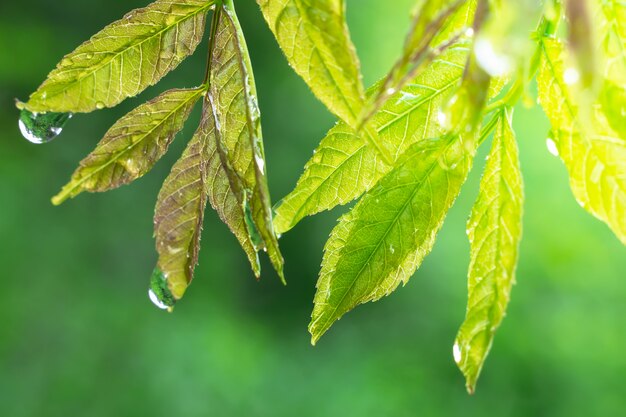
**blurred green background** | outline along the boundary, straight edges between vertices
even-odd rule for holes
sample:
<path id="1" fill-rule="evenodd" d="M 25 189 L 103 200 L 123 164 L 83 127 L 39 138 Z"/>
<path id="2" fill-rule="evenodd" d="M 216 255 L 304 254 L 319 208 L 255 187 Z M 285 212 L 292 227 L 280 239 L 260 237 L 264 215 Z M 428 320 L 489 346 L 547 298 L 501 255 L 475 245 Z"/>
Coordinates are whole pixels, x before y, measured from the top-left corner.
<path id="1" fill-rule="evenodd" d="M 207 215 L 200 264 L 193 286 L 172 315 L 158 310 L 147 299 L 148 279 L 156 258 L 152 236 L 152 208 L 161 183 L 195 127 L 197 112 L 157 169 L 133 185 L 102 195 L 84 195 L 57 208 L 48 201 L 118 116 L 169 87 L 190 87 L 200 82 L 204 69 L 205 46 L 157 86 L 115 108 L 73 118 L 62 136 L 49 145 L 35 146 L 20 138 L 13 98 L 27 98 L 61 57 L 106 24 L 147 1 L 32 0 L 27 2 L 3 1 L 0 6 L 0 252 L 2 289 L 0 307 L 0 416 L 11 416 L 274 416 L 598 416 L 623 415 L 626 409 L 626 250 L 607 228 L 578 207 L 568 188 L 565 170 L 545 149 L 547 121 L 538 109 L 519 108 L 515 116 L 527 186 L 526 217 L 520 264 L 508 316 L 498 334 L 475 395 L 468 396 L 450 350 L 465 310 L 465 277 L 469 257 L 464 223 L 476 193 L 482 162 L 478 162 L 432 253 L 408 285 L 380 302 L 360 307 L 340 321 L 313 349 L 306 331 L 323 244 L 342 208 L 305 220 L 281 239 L 289 285 L 283 288 L 265 261 L 263 279 L 256 283 L 236 242 L 214 213 Z M 237 4 L 251 51 L 259 92 L 273 200 L 277 201 L 292 189 L 314 147 L 334 120 L 290 70 L 267 29 L 253 0 L 238 0 Z M 413 0 L 348 0 L 348 17 L 368 85 L 383 75 L 399 52 Z"/>

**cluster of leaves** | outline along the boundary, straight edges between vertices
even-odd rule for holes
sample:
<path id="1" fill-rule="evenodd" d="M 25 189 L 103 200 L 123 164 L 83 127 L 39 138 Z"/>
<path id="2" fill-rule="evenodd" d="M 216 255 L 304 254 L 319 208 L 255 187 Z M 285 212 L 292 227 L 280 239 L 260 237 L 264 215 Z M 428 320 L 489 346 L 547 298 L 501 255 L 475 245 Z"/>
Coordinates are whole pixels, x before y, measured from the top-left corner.
<path id="1" fill-rule="evenodd" d="M 257 278 L 261 273 L 257 253 L 263 248 L 283 281 L 283 263 L 277 237 L 293 228 L 303 217 L 360 199 L 339 221 L 326 244 L 309 328 L 314 343 L 343 315 L 361 303 L 378 300 L 409 280 L 433 246 L 434 240 L 471 169 L 478 148 L 492 136 L 491 148 L 467 229 L 471 253 L 466 316 L 453 347 L 454 358 L 466 378 L 468 391 L 473 391 L 495 333 L 504 317 L 514 279 L 522 230 L 523 184 L 513 123 L 513 108 L 518 101 L 533 102 L 528 85 L 537 80 L 538 100 L 553 125 L 547 147 L 561 158 L 570 174 L 572 190 L 582 207 L 604 222 L 626 244 L 626 5 L 620 0 L 559 1 L 467 0 L 420 0 L 415 7 L 402 54 L 385 78 L 367 90 L 363 84 L 358 59 L 347 29 L 344 0 L 256 0 L 291 67 L 302 77 L 319 100 L 339 119 L 320 144 L 293 191 L 272 210 L 268 190 L 259 112 L 251 64 L 232 0 L 159 0 L 108 26 L 63 59 L 26 103 L 17 102 L 22 112 L 19 125 L 30 140 L 43 142 L 57 135 L 71 114 L 112 107 L 155 83 L 195 50 L 202 38 L 208 12 L 212 10 L 206 77 L 198 88 L 169 90 L 121 118 L 82 162 L 67 185 L 52 201 L 57 204 L 84 191 L 104 191 L 124 185 L 146 174 L 163 155 L 198 101 L 204 105 L 200 125 L 163 185 L 157 201 L 154 219 L 158 263 L 151 280 L 150 297 L 160 308 L 171 309 L 190 284 L 198 257 L 203 215 L 208 201 L 239 241 Z"/>

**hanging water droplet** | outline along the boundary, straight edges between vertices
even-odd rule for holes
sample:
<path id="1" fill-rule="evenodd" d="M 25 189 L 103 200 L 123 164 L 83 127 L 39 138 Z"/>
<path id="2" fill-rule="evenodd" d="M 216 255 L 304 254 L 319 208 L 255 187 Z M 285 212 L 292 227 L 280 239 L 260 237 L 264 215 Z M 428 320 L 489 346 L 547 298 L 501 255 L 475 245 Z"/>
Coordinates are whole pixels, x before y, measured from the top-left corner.
<path id="1" fill-rule="evenodd" d="M 462 355 L 461 350 L 457 342 L 456 344 L 456 341 L 453 347 L 453 356 L 456 363 L 458 364 L 460 363 L 462 359 Z"/>
<path id="2" fill-rule="evenodd" d="M 568 85 L 572 85 L 577 83 L 578 82 L 580 78 L 580 74 L 578 70 L 572 67 L 570 67 L 565 70 L 563 74 L 563 78 L 564 82 Z"/>
<path id="3" fill-rule="evenodd" d="M 104 108 L 105 106 L 105 104 L 103 102 L 99 101 L 97 102 L 96 103 L 96 108 L 100 110 Z"/>
<path id="4" fill-rule="evenodd" d="M 547 138 L 546 141 L 546 145 L 549 152 L 553 155 L 558 157 L 559 155 L 558 147 L 557 146 L 555 142 L 552 138 Z"/>
<path id="5" fill-rule="evenodd" d="M 156 267 L 151 277 L 149 290 L 148 294 L 151 301 L 159 308 L 171 312 L 176 302 L 176 300 L 169 289 L 167 279 L 164 273 L 157 267 Z"/>
<path id="6" fill-rule="evenodd" d="M 72 117 L 72 113 L 55 113 L 51 112 L 38 114 L 25 109 L 20 112 L 19 125 L 20 130 L 23 136 L 29 141 L 36 144 L 40 144 L 49 142 L 58 136 L 62 131 L 67 121 Z"/>

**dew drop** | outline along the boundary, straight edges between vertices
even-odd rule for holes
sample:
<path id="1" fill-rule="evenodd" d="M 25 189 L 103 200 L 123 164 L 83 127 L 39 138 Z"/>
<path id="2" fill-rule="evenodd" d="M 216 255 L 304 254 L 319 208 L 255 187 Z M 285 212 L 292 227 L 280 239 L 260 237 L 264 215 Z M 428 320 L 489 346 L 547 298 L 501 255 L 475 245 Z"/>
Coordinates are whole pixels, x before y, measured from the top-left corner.
<path id="1" fill-rule="evenodd" d="M 395 253 L 395 249 L 393 245 L 390 245 L 389 250 L 391 254 L 394 254 Z"/>
<path id="2" fill-rule="evenodd" d="M 557 146 L 553 139 L 549 138 L 547 138 L 546 141 L 546 145 L 548 150 L 553 156 L 557 156 L 558 158 L 559 154 L 558 148 Z"/>
<path id="3" fill-rule="evenodd" d="M 99 101 L 97 102 L 96 103 L 96 108 L 100 110 L 104 108 L 105 106 L 105 104 L 103 102 Z"/>
<path id="4" fill-rule="evenodd" d="M 63 68 L 70 66 L 73 62 L 71 58 L 66 57 L 62 59 L 59 65 L 62 69 Z"/>
<path id="5" fill-rule="evenodd" d="M 458 343 L 455 343 L 453 347 L 453 356 L 456 363 L 458 364 L 461 362 L 462 358 L 462 354 L 459 346 Z"/>
<path id="6" fill-rule="evenodd" d="M 563 74 L 563 78 L 564 82 L 568 85 L 572 85 L 577 83 L 580 79 L 580 75 L 578 71 L 574 68 L 570 67 L 565 70 Z"/>
<path id="7" fill-rule="evenodd" d="M 148 293 L 150 299 L 154 305 L 163 310 L 172 311 L 176 301 L 168 286 L 167 278 L 163 272 L 157 267 L 153 272 L 150 282 L 150 287 Z"/>
<path id="8" fill-rule="evenodd" d="M 55 113 L 51 112 L 38 114 L 25 109 L 20 112 L 19 122 L 18 122 L 20 130 L 25 139 L 32 143 L 39 144 L 50 142 L 60 134 L 68 120 L 72 117 L 72 113 Z"/>
<path id="9" fill-rule="evenodd" d="M 87 59 L 92 59 L 94 56 L 95 55 L 91 52 L 87 53 L 85 55 L 86 60 Z"/>

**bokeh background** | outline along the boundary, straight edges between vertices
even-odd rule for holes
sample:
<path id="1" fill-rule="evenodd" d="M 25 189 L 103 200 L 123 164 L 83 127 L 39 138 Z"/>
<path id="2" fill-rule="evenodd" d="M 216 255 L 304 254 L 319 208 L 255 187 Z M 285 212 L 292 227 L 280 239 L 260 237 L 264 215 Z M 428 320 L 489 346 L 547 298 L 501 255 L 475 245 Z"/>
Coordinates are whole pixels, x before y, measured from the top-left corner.
<path id="1" fill-rule="evenodd" d="M 265 261 L 263 280 L 255 282 L 237 243 L 212 212 L 206 219 L 200 265 L 193 286 L 172 315 L 158 310 L 147 299 L 148 280 L 156 258 L 152 236 L 152 208 L 161 183 L 195 127 L 197 112 L 156 169 L 133 185 L 102 195 L 84 195 L 57 208 L 48 201 L 118 116 L 169 87 L 190 87 L 200 82 L 204 69 L 204 47 L 155 87 L 113 109 L 74 117 L 57 141 L 38 147 L 20 138 L 13 98 L 27 98 L 64 54 L 127 10 L 145 5 L 147 0 L 33 0 L 0 2 L 0 415 L 9 417 L 104 416 L 347 416 L 606 416 L 626 413 L 626 250 L 606 227 L 577 206 L 568 188 L 565 170 L 546 150 L 547 121 L 538 109 L 518 108 L 515 116 L 527 189 L 525 227 L 518 278 L 507 317 L 500 330 L 474 397 L 467 395 L 450 353 L 455 334 L 464 316 L 468 251 L 464 223 L 476 193 L 483 162 L 479 162 L 439 237 L 435 249 L 408 285 L 380 302 L 359 307 L 334 326 L 316 347 L 312 347 L 306 330 L 324 241 L 343 208 L 307 219 L 281 239 L 289 285 L 283 288 Z M 291 190 L 315 146 L 334 120 L 290 70 L 265 25 L 253 0 L 238 0 L 237 5 L 252 54 L 263 115 L 270 184 L 275 202 Z M 368 85 L 383 75 L 398 54 L 413 0 L 348 0 L 348 17 Z"/>

